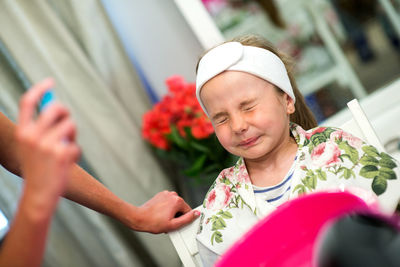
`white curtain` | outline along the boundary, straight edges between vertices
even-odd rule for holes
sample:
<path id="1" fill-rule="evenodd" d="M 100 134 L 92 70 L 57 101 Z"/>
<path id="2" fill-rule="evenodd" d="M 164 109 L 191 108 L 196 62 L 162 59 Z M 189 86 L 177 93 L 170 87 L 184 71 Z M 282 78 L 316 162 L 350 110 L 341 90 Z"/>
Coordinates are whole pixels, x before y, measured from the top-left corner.
<path id="1" fill-rule="evenodd" d="M 140 129 L 142 114 L 150 108 L 148 99 L 104 11 L 100 1 L 96 0 L 0 0 L 0 38 L 30 84 L 49 76 L 54 77 L 56 81 L 55 91 L 57 98 L 68 106 L 78 126 L 78 138 L 84 157 L 98 179 L 120 197 L 136 205 L 140 205 L 161 190 L 173 190 L 172 183 L 154 158 L 146 143 L 142 140 Z M 52 227 L 44 264 L 51 266 L 138 266 L 143 265 L 177 266 L 180 262 L 167 236 L 136 233 L 120 227 L 104 216 L 66 201 L 61 203 Z M 1 62 L 0 71 L 0 107 L 11 119 L 15 119 L 18 98 L 22 92 L 23 84 L 15 72 Z M 17 199 L 17 193 L 13 193 L 14 199 L 0 200 L 0 205 L 9 205 L 1 208 L 12 210 L 11 203 Z M 11 187 L 1 183 L 0 195 Z M 1 171 L 1 180 L 8 175 Z M 3 181 L 11 181 L 16 179 L 6 178 Z"/>

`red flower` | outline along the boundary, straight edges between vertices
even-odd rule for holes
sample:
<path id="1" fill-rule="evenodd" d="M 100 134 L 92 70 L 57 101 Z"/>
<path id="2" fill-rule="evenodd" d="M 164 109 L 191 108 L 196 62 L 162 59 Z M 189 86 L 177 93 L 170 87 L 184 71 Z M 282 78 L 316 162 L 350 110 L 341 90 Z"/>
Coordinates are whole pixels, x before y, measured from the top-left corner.
<path id="1" fill-rule="evenodd" d="M 206 198 L 206 205 L 207 209 L 218 210 L 228 206 L 233 196 L 233 193 L 231 192 L 231 188 L 227 185 L 223 183 L 217 183 L 215 187 L 210 191 Z"/>
<path id="2" fill-rule="evenodd" d="M 315 129 L 310 133 L 306 133 L 306 135 L 305 133 L 306 139 L 310 139 L 312 135 L 316 134 L 317 133 L 321 133 L 327 128 L 325 127 L 319 127 Z"/>
<path id="3" fill-rule="evenodd" d="M 159 149 L 169 150 L 173 145 L 167 137 L 171 132 L 172 127 L 177 127 L 180 137 L 187 138 L 185 129 L 189 129 L 194 138 L 199 139 L 207 138 L 213 134 L 214 130 L 210 121 L 201 108 L 196 98 L 195 89 L 195 83 L 186 83 L 182 77 L 177 75 L 169 77 L 166 81 L 168 88 L 168 93 L 162 98 L 160 102 L 154 105 L 153 109 L 147 112 L 143 117 L 142 134 L 143 138 Z"/>
<path id="4" fill-rule="evenodd" d="M 312 135 L 314 135 L 314 134 L 323 132 L 326 128 L 327 127 L 320 127 L 316 128 L 314 131 L 313 129 Z"/>
<path id="5" fill-rule="evenodd" d="M 192 121 L 190 119 L 186 118 L 183 118 L 177 122 L 177 127 L 179 132 L 182 137 L 186 137 L 185 128 L 187 128 L 191 126 L 192 125 Z"/>
<path id="6" fill-rule="evenodd" d="M 169 89 L 170 92 L 175 93 L 180 92 L 185 86 L 185 82 L 182 76 L 175 75 L 166 79 L 166 84 Z"/>
<path id="7" fill-rule="evenodd" d="M 313 164 L 318 167 L 328 167 L 340 162 L 339 155 L 340 157 L 341 153 L 337 145 L 337 144 L 332 141 L 328 141 L 320 144 L 314 148 L 311 154 L 311 159 L 313 160 Z"/>
<path id="8" fill-rule="evenodd" d="M 193 121 L 191 132 L 194 137 L 198 139 L 203 139 L 209 137 L 214 131 L 213 127 L 210 121 L 207 117 L 203 116 L 196 118 Z"/>
<path id="9" fill-rule="evenodd" d="M 154 112 L 148 112 L 144 114 L 143 118 L 142 137 L 147 140 L 156 147 L 165 150 L 169 148 L 169 145 L 166 136 L 168 134 L 172 131 L 168 122 L 168 114 L 159 113 L 157 109 L 155 109 Z"/>

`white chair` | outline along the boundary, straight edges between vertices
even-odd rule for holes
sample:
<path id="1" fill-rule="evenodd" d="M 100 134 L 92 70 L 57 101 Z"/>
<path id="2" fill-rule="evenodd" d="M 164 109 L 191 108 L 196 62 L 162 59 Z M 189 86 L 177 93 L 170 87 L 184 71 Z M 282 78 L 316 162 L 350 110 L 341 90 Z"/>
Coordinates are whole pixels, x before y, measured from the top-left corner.
<path id="1" fill-rule="evenodd" d="M 184 267 L 201 267 L 203 266 L 200 258 L 198 249 L 196 241 L 196 236 L 199 226 L 200 222 L 200 218 L 198 218 L 190 224 L 175 231 L 169 232 L 168 234 L 182 262 Z M 195 209 L 201 211 L 201 205 Z"/>
<path id="2" fill-rule="evenodd" d="M 384 147 L 380 141 L 377 135 L 370 122 L 366 116 L 364 112 L 357 99 L 353 99 L 353 100 L 347 103 L 347 105 L 352 115 L 351 119 L 338 127 L 345 131 L 354 135 L 360 138 L 366 142 L 370 144 L 383 151 L 385 151 Z"/>
<path id="3" fill-rule="evenodd" d="M 199 218 L 190 224 L 178 230 L 168 233 L 171 240 L 182 262 L 184 267 L 199 267 L 203 266 L 200 258 L 196 240 L 196 236 L 200 221 Z M 378 148 L 383 149 L 383 147 L 364 112 L 356 99 L 355 99 L 347 103 L 349 109 L 352 115 L 351 119 L 338 127 L 351 134 L 360 138 L 370 144 Z M 200 210 L 202 206 L 200 206 L 195 209 Z"/>

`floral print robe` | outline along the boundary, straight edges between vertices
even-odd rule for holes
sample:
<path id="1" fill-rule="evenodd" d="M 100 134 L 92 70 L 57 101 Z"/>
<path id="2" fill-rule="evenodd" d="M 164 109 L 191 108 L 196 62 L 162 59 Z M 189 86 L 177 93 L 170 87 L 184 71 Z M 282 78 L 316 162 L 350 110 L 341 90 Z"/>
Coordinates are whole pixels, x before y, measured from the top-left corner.
<path id="1" fill-rule="evenodd" d="M 289 197 L 291 199 L 305 193 L 323 190 L 342 189 L 351 188 L 353 193 L 358 191 L 365 194 L 359 196 L 365 199 L 369 198 L 368 194 L 377 200 L 380 206 L 384 211 L 393 212 L 399 200 L 400 191 L 399 170 L 398 163 L 387 153 L 379 151 L 374 147 L 351 135 L 337 128 L 319 127 L 306 131 L 296 124 L 291 124 L 291 132 L 298 145 L 296 166 L 291 181 L 292 182 Z M 240 158 L 234 166 L 223 170 L 219 175 L 207 194 L 204 201 L 200 225 L 197 236 L 197 241 L 215 253 L 221 255 L 237 240 L 258 221 L 277 208 L 265 201 L 260 201 L 255 197 L 252 185 L 243 158 Z"/>

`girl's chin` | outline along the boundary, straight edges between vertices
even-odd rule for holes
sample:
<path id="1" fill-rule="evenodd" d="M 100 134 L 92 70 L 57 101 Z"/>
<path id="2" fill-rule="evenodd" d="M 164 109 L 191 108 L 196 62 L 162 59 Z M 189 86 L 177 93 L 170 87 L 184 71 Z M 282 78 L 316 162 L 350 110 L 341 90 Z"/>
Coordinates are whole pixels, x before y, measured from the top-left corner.
<path id="1" fill-rule="evenodd" d="M 242 156 L 245 159 L 251 160 L 255 160 L 263 158 L 263 157 L 267 154 L 262 152 L 256 151 L 252 152 L 248 151 L 248 153 L 242 153 L 241 157 Z"/>
<path id="2" fill-rule="evenodd" d="M 271 151 L 272 150 L 269 150 L 264 147 L 253 147 L 253 148 L 246 151 L 243 151 L 243 153 L 241 153 L 241 156 L 246 159 L 253 160 L 260 160 L 265 158 Z"/>

